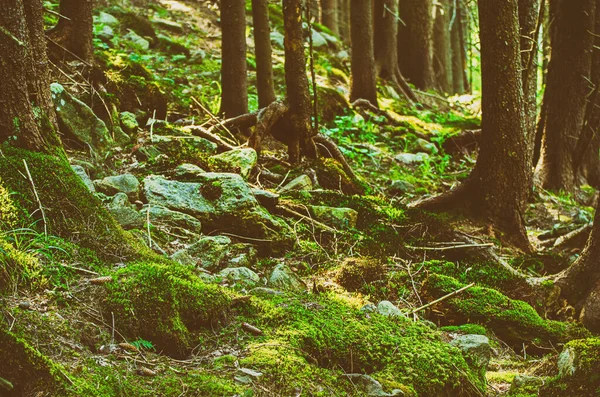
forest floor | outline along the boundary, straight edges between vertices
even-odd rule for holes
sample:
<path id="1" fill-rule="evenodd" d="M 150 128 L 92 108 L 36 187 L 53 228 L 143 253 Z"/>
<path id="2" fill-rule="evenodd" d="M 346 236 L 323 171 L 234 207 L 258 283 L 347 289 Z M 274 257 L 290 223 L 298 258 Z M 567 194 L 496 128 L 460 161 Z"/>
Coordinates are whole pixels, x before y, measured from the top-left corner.
<path id="1" fill-rule="evenodd" d="M 94 136 L 63 135 L 71 164 L 121 225 L 164 259 L 123 263 L 117 253 L 95 252 L 82 245 L 78 236 L 47 236 L 41 228 L 40 214 L 33 213 L 28 223 L 0 231 L 0 259 L 20 269 L 18 274 L 5 269 L 0 284 L 12 288 L 0 297 L 6 327 L 0 342 L 14 357 L 0 364 L 0 395 L 157 396 L 560 396 L 567 388 L 572 396 L 599 395 L 595 379 L 572 363 L 574 374 L 569 378 L 557 364 L 562 350 L 582 354 L 597 370 L 600 343 L 576 322 L 573 309 L 557 298 L 550 276 L 566 268 L 584 247 L 593 217 L 594 189 L 583 189 L 576 198 L 536 189 L 526 212 L 527 231 L 536 254 L 525 254 L 503 244 L 486 222 L 470 220 L 464 213 L 432 214 L 410 208 L 411 202 L 447 190 L 467 177 L 475 162 L 480 115 L 477 96 L 442 97 L 433 93 L 418 93 L 424 106 L 411 109 L 392 87 L 379 82 L 380 107 L 388 117 L 352 107 L 346 100 L 349 88 L 349 59 L 346 46 L 323 27 L 314 25 L 315 57 L 322 133 L 335 141 L 362 182 L 358 185 L 346 177 L 340 164 L 331 159 L 292 166 L 286 162 L 286 146 L 269 137 L 258 160 L 240 137 L 219 129 L 213 116 L 219 109 L 220 32 L 217 7 L 210 2 L 163 0 L 153 2 L 105 0 L 95 12 L 94 38 L 103 91 L 87 82 L 94 71 L 79 61 L 54 61 L 53 77 L 73 96 L 88 104 L 107 126 L 109 147 L 91 145 Z M 281 8 L 271 4 L 276 87 L 284 87 L 283 35 Z M 210 128 L 237 149 L 223 152 L 213 142 L 193 135 L 195 124 Z M 250 111 L 257 110 L 253 45 L 249 28 Z M 0 180 L 0 209 L 19 208 L 16 192 L 5 191 Z M 0 226 L 8 219 L 0 210 Z"/>

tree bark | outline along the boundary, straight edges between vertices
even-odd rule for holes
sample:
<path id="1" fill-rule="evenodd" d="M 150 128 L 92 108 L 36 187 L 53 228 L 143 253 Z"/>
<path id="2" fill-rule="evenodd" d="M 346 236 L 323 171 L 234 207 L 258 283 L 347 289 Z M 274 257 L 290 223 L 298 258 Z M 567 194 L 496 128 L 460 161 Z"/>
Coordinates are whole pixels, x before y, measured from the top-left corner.
<path id="1" fill-rule="evenodd" d="M 537 59 L 537 48 L 538 39 L 536 36 L 540 11 L 540 0 L 519 0 L 519 22 L 521 37 L 522 73 L 525 113 L 526 139 L 528 146 L 528 169 L 534 168 L 533 157 L 535 141 L 537 115 L 537 74 L 538 70 Z"/>
<path id="2" fill-rule="evenodd" d="M 577 308 L 582 309 L 580 318 L 583 324 L 594 332 L 600 332 L 600 311 L 596 301 L 600 290 L 600 212 L 597 209 L 591 233 L 585 248 L 577 260 L 568 268 L 555 277 L 555 282 L 561 289 L 562 296 L 566 298 L 566 300 Z"/>
<path id="3" fill-rule="evenodd" d="M 302 154 L 310 158 L 316 158 L 316 148 L 312 138 L 310 123 L 311 115 L 311 108 L 308 79 L 306 73 L 306 60 L 304 52 L 304 47 L 302 23 L 302 0 L 283 0 L 283 9 L 285 37 L 284 41 L 285 61 L 285 77 L 289 107 L 288 114 L 291 126 L 290 136 L 288 142 L 288 156 L 291 163 L 299 162 Z"/>
<path id="4" fill-rule="evenodd" d="M 586 98 L 588 91 L 588 81 L 591 69 L 594 22 L 595 16 L 595 0 L 551 0 L 550 5 L 550 17 L 554 25 L 551 38 L 552 48 L 552 55 L 549 63 L 545 99 L 547 103 L 544 134 L 542 140 L 540 159 L 536 169 L 537 177 L 543 188 L 573 192 L 576 184 L 573 157 L 576 143 L 584 121 Z"/>
<path id="5" fill-rule="evenodd" d="M 257 72 L 257 88 L 259 105 L 260 109 L 266 107 L 276 100 L 274 89 L 272 62 L 272 51 L 270 35 L 268 4 L 268 0 L 252 0 L 252 6 L 254 29 L 255 52 Z"/>
<path id="6" fill-rule="evenodd" d="M 351 70 L 352 80 L 350 98 L 351 102 L 360 99 L 366 99 L 377 107 L 376 73 L 375 69 L 373 31 L 372 4 L 372 0 L 351 0 L 351 33 L 352 47 Z"/>
<path id="7" fill-rule="evenodd" d="M 432 37 L 433 33 L 432 0 L 400 0 L 400 7 L 399 9 L 400 17 L 404 23 L 399 29 L 398 47 L 399 63 L 403 75 L 418 88 L 424 90 L 434 88 L 434 77 L 432 63 Z"/>
<path id="8" fill-rule="evenodd" d="M 399 69 L 397 48 L 398 22 L 397 18 L 398 4 L 398 0 L 375 0 L 374 5 L 374 51 L 376 64 L 377 74 L 380 77 L 387 80 L 394 80 Z"/>
<path id="9" fill-rule="evenodd" d="M 60 6 L 59 11 L 60 15 L 57 25 L 47 32 L 51 39 L 50 48 L 54 53 L 71 58 L 73 54 L 87 62 L 92 64 L 93 56 L 93 44 L 92 40 L 93 34 L 93 20 L 92 16 L 93 8 L 93 0 L 60 0 Z M 53 42 L 63 47 L 61 48 L 53 43 Z M 64 49 L 67 50 L 66 54 Z"/>
<path id="10" fill-rule="evenodd" d="M 511 1 L 479 0 L 482 85 L 482 135 L 480 151 L 475 167 L 468 179 L 456 189 L 444 195 L 420 203 L 420 207 L 426 209 L 444 209 L 462 206 L 489 220 L 499 230 L 504 233 L 503 239 L 526 251 L 530 251 L 531 247 L 527 237 L 522 215 L 531 187 L 531 173 L 527 168 L 527 144 L 524 133 L 525 129 L 517 2 Z"/>
<path id="11" fill-rule="evenodd" d="M 338 22 L 338 0 L 321 0 L 321 8 L 322 24 L 329 29 L 336 35 L 339 35 Z"/>
<path id="12" fill-rule="evenodd" d="M 452 48 L 450 24 L 452 16 L 450 0 L 439 0 L 434 6 L 435 17 L 434 22 L 433 44 L 434 48 L 433 55 L 433 64 L 437 85 L 444 93 L 452 93 L 453 89 L 453 79 Z"/>
<path id="13" fill-rule="evenodd" d="M 246 45 L 245 0 L 221 0 L 221 21 L 222 35 L 221 86 L 222 90 L 221 99 L 221 108 L 220 112 L 225 118 L 229 118 L 241 115 L 248 112 L 247 74 L 246 59 Z"/>
<path id="14" fill-rule="evenodd" d="M 453 7 L 453 15 L 451 15 L 451 42 L 452 76 L 453 87 L 452 88 L 452 93 L 457 94 L 465 94 L 465 80 L 466 60 L 465 41 L 462 28 L 462 14 L 463 14 L 461 2 L 458 0 L 456 2 L 456 7 Z"/>
<path id="15" fill-rule="evenodd" d="M 350 0 L 338 0 L 338 10 L 337 8 L 338 16 L 338 29 L 341 40 L 346 44 L 350 44 Z"/>
<path id="16" fill-rule="evenodd" d="M 0 53 L 4 55 L 0 65 L 0 105 L 3 109 L 0 113 L 0 142 L 9 141 L 16 145 L 30 150 L 51 153 L 56 152 L 61 143 L 56 134 L 56 120 L 49 90 L 50 83 L 44 33 L 42 23 L 42 2 L 35 0 L 25 2 L 11 0 L 5 3 L 5 7 L 0 16 L 0 27 L 2 27 L 0 45 Z"/>

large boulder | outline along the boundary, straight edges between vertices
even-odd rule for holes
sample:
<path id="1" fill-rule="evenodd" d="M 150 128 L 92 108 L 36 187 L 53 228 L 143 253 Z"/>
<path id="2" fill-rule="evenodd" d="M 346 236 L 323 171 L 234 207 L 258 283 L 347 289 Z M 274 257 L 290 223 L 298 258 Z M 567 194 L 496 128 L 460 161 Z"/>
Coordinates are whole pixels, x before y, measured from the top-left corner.
<path id="1" fill-rule="evenodd" d="M 284 252 L 293 245 L 293 240 L 290 227 L 283 221 L 273 216 L 265 209 L 259 205 L 250 188 L 240 175 L 224 173 L 206 173 L 197 176 L 197 182 L 182 182 L 165 179 L 161 176 L 147 176 L 143 182 L 143 191 L 148 203 L 165 207 L 172 210 L 186 213 L 201 221 L 205 232 L 218 231 L 231 233 L 255 243 L 260 250 L 279 253 Z"/>
<path id="2" fill-rule="evenodd" d="M 201 231 L 201 222 L 195 218 L 185 213 L 174 211 L 162 206 L 152 205 L 145 205 L 140 212 L 141 215 L 145 217 L 149 217 L 150 224 L 154 226 L 162 226 L 170 228 L 174 228 L 183 229 L 194 234 L 199 234 Z"/>
<path id="3" fill-rule="evenodd" d="M 233 244 L 230 238 L 226 236 L 202 236 L 200 239 L 188 247 L 177 252 L 170 257 L 181 263 L 188 264 L 201 267 L 212 271 L 221 269 L 225 267 L 250 267 L 254 265 L 256 261 L 256 251 L 251 244 Z"/>
<path id="4" fill-rule="evenodd" d="M 224 172 L 231 172 L 240 174 L 245 179 L 249 178 L 250 173 L 257 163 L 258 159 L 256 151 L 251 148 L 243 148 L 241 149 L 236 149 L 229 151 L 210 157 L 208 161 L 210 166 L 213 171 Z"/>
<path id="5" fill-rule="evenodd" d="M 91 149 L 99 154 L 114 143 L 104 122 L 96 116 L 90 107 L 67 92 L 63 86 L 54 82 L 51 86 L 51 94 L 61 130 L 66 136 L 67 143 L 69 139 L 74 140 L 79 144 Z"/>
<path id="6" fill-rule="evenodd" d="M 268 286 L 280 290 L 285 290 L 290 291 L 301 292 L 306 290 L 306 286 L 304 282 L 297 276 L 293 272 L 289 267 L 282 263 L 276 266 L 273 270 L 269 278 L 268 282 Z"/>

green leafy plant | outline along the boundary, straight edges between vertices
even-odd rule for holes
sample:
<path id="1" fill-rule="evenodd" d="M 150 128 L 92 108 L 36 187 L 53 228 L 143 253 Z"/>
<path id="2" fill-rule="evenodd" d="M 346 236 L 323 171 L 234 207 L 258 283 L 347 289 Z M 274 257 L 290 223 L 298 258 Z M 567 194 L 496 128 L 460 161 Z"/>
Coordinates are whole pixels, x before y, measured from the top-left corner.
<path id="1" fill-rule="evenodd" d="M 138 349 L 141 350 L 151 350 L 155 351 L 156 350 L 152 342 L 138 337 L 138 339 L 130 343 L 134 346 Z"/>

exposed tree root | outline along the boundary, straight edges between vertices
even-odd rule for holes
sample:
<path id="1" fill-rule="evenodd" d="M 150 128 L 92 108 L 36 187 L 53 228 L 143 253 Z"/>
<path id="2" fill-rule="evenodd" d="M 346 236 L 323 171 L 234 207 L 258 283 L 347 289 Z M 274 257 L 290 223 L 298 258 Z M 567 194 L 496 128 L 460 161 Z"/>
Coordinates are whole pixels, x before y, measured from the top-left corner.
<path id="1" fill-rule="evenodd" d="M 264 136 L 270 134 L 272 128 L 278 120 L 282 118 L 289 109 L 283 102 L 276 101 L 259 111 L 255 121 L 255 128 L 248 141 L 249 146 L 256 150 L 256 151 L 260 155 L 262 143 Z"/>
<path id="2" fill-rule="evenodd" d="M 458 153 L 467 154 L 474 151 L 478 149 L 482 131 L 480 130 L 466 130 L 446 140 L 443 145 L 443 148 L 446 153 L 453 154 Z"/>

